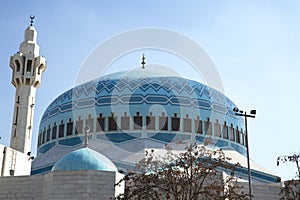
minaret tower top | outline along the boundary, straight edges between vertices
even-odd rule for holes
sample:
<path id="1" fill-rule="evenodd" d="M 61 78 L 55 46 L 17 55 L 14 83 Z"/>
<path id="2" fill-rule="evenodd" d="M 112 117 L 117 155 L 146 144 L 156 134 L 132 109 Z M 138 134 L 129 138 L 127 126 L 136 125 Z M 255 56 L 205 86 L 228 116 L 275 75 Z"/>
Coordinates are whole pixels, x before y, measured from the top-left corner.
<path id="1" fill-rule="evenodd" d="M 25 30 L 24 37 L 24 41 L 20 44 L 20 48 L 19 49 L 21 53 L 26 54 L 35 54 L 37 57 L 39 54 L 39 47 L 37 43 L 37 32 L 33 25 L 33 19 L 35 18 L 34 16 L 30 16 L 31 21 L 30 22 L 30 26 Z"/>
<path id="2" fill-rule="evenodd" d="M 14 116 L 12 125 L 11 142 L 11 148 L 15 149 L 22 152 L 26 153 L 30 152 L 31 148 L 32 132 L 32 126 L 34 110 L 36 90 L 40 85 L 42 80 L 42 74 L 46 68 L 46 61 L 44 57 L 39 55 L 39 46 L 37 43 L 37 32 L 33 25 L 34 16 L 30 16 L 30 26 L 25 30 L 24 37 L 24 41 L 20 44 L 19 51 L 13 55 L 10 59 L 10 66 L 13 70 L 12 79 L 12 83 L 16 88 L 15 102 L 14 109 Z"/>

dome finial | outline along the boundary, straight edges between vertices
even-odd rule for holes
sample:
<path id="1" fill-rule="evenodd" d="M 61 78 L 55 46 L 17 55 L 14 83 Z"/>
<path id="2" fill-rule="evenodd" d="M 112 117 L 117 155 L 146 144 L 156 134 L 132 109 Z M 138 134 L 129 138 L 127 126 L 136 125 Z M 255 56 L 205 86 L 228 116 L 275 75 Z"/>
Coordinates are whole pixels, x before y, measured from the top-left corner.
<path id="1" fill-rule="evenodd" d="M 146 65 L 145 59 L 146 59 L 143 53 L 142 59 L 142 63 L 141 61 L 142 67 L 142 69 L 145 69 L 145 63 Z"/>
<path id="2" fill-rule="evenodd" d="M 30 15 L 30 26 L 33 26 L 33 24 L 35 16 L 34 15 Z"/>
<path id="3" fill-rule="evenodd" d="M 85 130 L 85 142 L 84 147 L 88 147 L 88 135 L 90 131 L 90 126 L 88 125 L 86 125 Z"/>

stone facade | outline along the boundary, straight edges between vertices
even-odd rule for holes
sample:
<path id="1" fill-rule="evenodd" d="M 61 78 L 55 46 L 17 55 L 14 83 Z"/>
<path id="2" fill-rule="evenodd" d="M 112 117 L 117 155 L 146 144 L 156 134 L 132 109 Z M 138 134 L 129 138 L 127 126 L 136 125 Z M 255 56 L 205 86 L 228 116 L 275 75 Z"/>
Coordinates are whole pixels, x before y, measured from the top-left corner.
<path id="1" fill-rule="evenodd" d="M 278 182 L 280 183 L 267 183 L 269 184 L 261 183 L 252 183 L 252 193 L 253 197 L 252 200 L 279 200 L 280 198 L 279 194 L 282 187 L 282 183 Z M 248 182 L 239 182 L 239 185 L 242 185 L 244 188 L 244 192 L 247 193 L 248 193 Z"/>
<path id="2" fill-rule="evenodd" d="M 16 177 L 0 177 L 0 199 L 11 200 L 44 200 L 53 199 L 60 200 L 58 199 L 68 200 L 95 199 L 108 200 L 116 195 L 114 187 L 115 179 L 115 172 L 95 171 L 59 171 L 55 172 L 51 172 L 44 174 L 30 176 Z"/>
<path id="3" fill-rule="evenodd" d="M 30 175 L 31 169 L 31 167 L 32 157 L 28 156 L 28 155 L 13 149 L 0 144 L 0 177 L 13 175 L 16 176 L 23 176 Z"/>

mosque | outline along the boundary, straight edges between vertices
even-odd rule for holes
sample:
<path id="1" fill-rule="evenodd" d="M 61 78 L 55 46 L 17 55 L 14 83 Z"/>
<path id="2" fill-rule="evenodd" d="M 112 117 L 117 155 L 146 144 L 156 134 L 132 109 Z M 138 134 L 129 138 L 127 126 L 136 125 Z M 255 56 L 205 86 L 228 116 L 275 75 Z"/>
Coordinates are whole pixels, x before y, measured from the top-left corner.
<path id="1" fill-rule="evenodd" d="M 208 137 L 214 147 L 223 149 L 225 154 L 242 165 L 237 171 L 237 176 L 246 181 L 248 176 L 246 143 L 244 119 L 232 112 L 236 106 L 230 99 L 220 92 L 197 81 L 188 79 L 168 70 L 161 70 L 153 65 L 146 65 L 144 55 L 140 67 L 130 71 L 122 71 L 106 75 L 74 87 L 60 95 L 46 108 L 41 120 L 38 133 L 32 133 L 32 126 L 35 103 L 36 89 L 41 85 L 43 73 L 46 69 L 46 59 L 39 54 L 39 47 L 37 43 L 37 32 L 33 25 L 34 16 L 31 16 L 31 24 L 25 31 L 24 41 L 20 45 L 19 51 L 11 56 L 10 63 L 12 70 L 12 83 L 16 88 L 10 147 L 0 146 L 3 153 L 1 157 L 0 199 L 108 199 L 122 192 L 124 188 L 114 188 L 114 183 L 118 181 L 128 169 L 133 169 L 136 163 L 143 158 L 146 149 L 164 149 L 165 145 L 181 140 L 195 141 L 200 145 L 205 143 Z M 254 185 L 254 199 L 274 199 L 274 194 L 278 195 L 280 188 L 280 178 L 257 164 L 251 160 L 251 178 Z M 38 134 L 37 155 L 34 159 L 31 155 L 31 146 L 32 134 Z"/>

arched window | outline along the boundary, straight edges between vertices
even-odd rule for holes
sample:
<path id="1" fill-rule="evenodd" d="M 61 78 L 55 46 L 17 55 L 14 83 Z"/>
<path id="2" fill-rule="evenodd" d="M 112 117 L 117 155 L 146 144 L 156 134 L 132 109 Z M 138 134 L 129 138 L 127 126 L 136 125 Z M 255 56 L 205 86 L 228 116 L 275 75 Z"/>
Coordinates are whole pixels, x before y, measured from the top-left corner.
<path id="1" fill-rule="evenodd" d="M 41 139 L 42 141 L 42 131 L 40 131 L 38 138 L 38 146 L 40 146 L 42 142 Z"/>
<path id="2" fill-rule="evenodd" d="M 57 126 L 55 122 L 54 125 L 52 128 L 52 140 L 56 139 L 57 135 Z"/>
<path id="3" fill-rule="evenodd" d="M 73 120 L 72 122 L 71 118 L 69 118 L 69 122 L 67 124 L 67 130 L 66 135 L 68 136 L 73 135 Z"/>
<path id="4" fill-rule="evenodd" d="M 216 120 L 216 122 L 214 124 L 214 135 L 217 137 L 221 137 L 221 125 L 220 125 L 218 120 Z"/>
<path id="5" fill-rule="evenodd" d="M 222 134 L 223 132 L 223 137 L 224 139 L 228 139 L 228 127 L 226 123 L 226 122 L 225 120 L 223 127 Z"/>
<path id="6" fill-rule="evenodd" d="M 47 142 L 50 141 L 50 137 L 51 131 L 50 125 L 48 125 L 47 134 Z"/>
<path id="7" fill-rule="evenodd" d="M 102 113 L 99 113 L 99 117 L 97 117 L 96 130 L 98 132 L 106 131 L 105 130 L 105 118 Z"/>
<path id="8" fill-rule="evenodd" d="M 192 132 L 192 126 L 191 119 L 189 119 L 189 115 L 187 114 L 186 113 L 186 118 L 183 119 L 183 128 L 184 130 L 182 131 L 187 132 Z"/>
<path id="9" fill-rule="evenodd" d="M 46 141 L 46 128 L 44 126 L 43 134 L 43 138 L 42 143 L 45 143 Z"/>
<path id="10" fill-rule="evenodd" d="M 205 121 L 205 134 L 208 135 L 212 135 L 212 125 L 210 121 L 210 118 L 207 118 L 207 121 Z"/>
<path id="11" fill-rule="evenodd" d="M 202 125 L 203 127 L 202 123 L 202 119 L 201 121 L 199 116 L 197 116 L 197 119 L 195 121 L 195 132 L 198 133 L 203 134 L 203 130 Z"/>
<path id="12" fill-rule="evenodd" d="M 180 129 L 180 119 L 177 115 L 177 113 L 174 113 L 174 117 L 171 118 L 171 127 L 172 131 L 179 131 Z"/>
<path id="13" fill-rule="evenodd" d="M 108 131 L 116 131 L 117 129 L 117 117 L 113 115 L 115 114 L 113 113 L 111 113 L 111 115 L 108 119 Z"/>
<path id="14" fill-rule="evenodd" d="M 124 116 L 121 117 L 121 129 L 124 130 L 129 130 L 130 128 L 130 118 L 131 117 L 127 116 L 127 111 L 126 113 L 125 111 Z"/>
<path id="15" fill-rule="evenodd" d="M 148 117 L 147 115 L 146 118 L 146 129 L 149 130 L 155 130 L 155 116 L 152 116 L 152 112 L 150 112 Z"/>
<path id="16" fill-rule="evenodd" d="M 76 120 L 75 134 L 82 134 L 83 132 L 83 121 L 79 115 L 77 122 Z"/>
<path id="17" fill-rule="evenodd" d="M 162 112 L 162 116 L 160 117 L 159 118 L 159 130 L 168 130 L 168 117 L 166 117 L 164 112 Z"/>
<path id="18" fill-rule="evenodd" d="M 59 138 L 64 137 L 64 130 L 65 124 L 64 126 L 63 120 L 61 120 L 61 124 L 59 126 L 59 132 L 58 136 Z"/>
<path id="19" fill-rule="evenodd" d="M 233 125 L 232 123 L 229 129 L 230 139 L 231 141 L 235 141 L 235 134 L 233 126 Z"/>
<path id="20" fill-rule="evenodd" d="M 141 117 L 139 112 L 136 112 L 136 116 L 133 117 L 134 125 L 133 123 L 133 128 L 136 130 L 141 130 L 143 127 L 143 120 L 142 115 Z"/>

